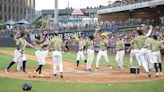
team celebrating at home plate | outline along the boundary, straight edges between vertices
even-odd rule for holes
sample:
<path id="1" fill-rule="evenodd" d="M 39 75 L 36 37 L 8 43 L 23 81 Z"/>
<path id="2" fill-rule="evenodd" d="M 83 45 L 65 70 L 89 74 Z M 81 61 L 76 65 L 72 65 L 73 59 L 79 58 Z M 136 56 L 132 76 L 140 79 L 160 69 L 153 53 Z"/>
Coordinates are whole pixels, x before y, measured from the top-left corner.
<path id="1" fill-rule="evenodd" d="M 58 32 L 56 32 L 52 34 L 51 35 L 53 35 L 52 39 L 46 39 L 49 34 L 46 30 L 41 34 L 35 34 L 32 45 L 26 40 L 27 38 L 27 34 L 23 33 L 22 33 L 17 30 L 14 34 L 13 38 L 16 44 L 16 48 L 14 54 L 14 58 L 10 64 L 9 64 L 5 70 L 8 74 L 10 72 L 10 68 L 16 63 L 18 63 L 17 68 L 18 71 L 23 71 L 24 73 L 28 73 L 26 69 L 26 64 L 27 60 L 26 59 L 25 50 L 26 46 L 28 46 L 34 49 L 35 49 L 35 53 L 38 63 L 38 68 L 34 71 L 39 77 L 43 77 L 46 76 L 42 73 L 43 67 L 46 63 L 46 58 L 50 52 L 51 54 L 52 52 L 53 68 L 53 73 L 55 79 L 58 75 L 57 66 L 59 66 L 59 74 L 61 78 L 64 78 L 63 64 L 62 61 L 62 54 L 63 50 L 68 52 L 69 48 L 68 43 L 67 41 L 65 46 L 63 39 L 61 39 Z M 156 34 L 152 34 L 153 28 L 153 26 L 147 26 L 147 28 L 144 27 L 146 26 L 141 25 L 141 26 L 136 28 L 137 35 L 133 36 L 130 37 L 130 48 L 126 51 L 130 52 L 129 67 L 129 68 L 133 67 L 134 56 L 136 58 L 138 65 L 138 67 L 142 69 L 143 66 L 143 68 L 147 74 L 148 77 L 151 77 L 151 71 L 155 70 L 156 74 L 155 76 L 158 77 L 162 75 L 162 71 L 161 56 L 160 50 L 164 48 L 163 44 L 158 40 L 158 35 Z M 82 35 L 78 36 L 74 33 L 74 38 L 75 40 L 78 44 L 77 56 L 75 61 L 76 63 L 76 69 L 81 69 L 79 68 L 81 60 L 85 63 L 86 67 L 86 71 L 90 72 L 102 70 L 101 69 L 99 65 L 101 57 L 103 56 L 106 62 L 110 72 L 114 66 L 113 66 L 108 58 L 108 47 L 107 49 L 108 42 L 107 38 L 111 35 L 111 33 L 105 32 L 100 32 L 101 28 L 97 27 L 93 35 L 86 37 Z M 126 49 L 125 48 L 125 42 L 124 37 L 117 37 L 116 44 L 115 49 L 116 47 L 116 51 L 115 62 L 116 62 L 118 67 L 118 71 L 122 71 L 124 68 L 124 58 Z M 93 67 L 92 67 L 96 51 L 95 47 L 97 43 L 99 46 L 97 54 L 96 63 L 96 67 L 94 71 Z M 147 32 L 147 34 L 144 33 Z"/>

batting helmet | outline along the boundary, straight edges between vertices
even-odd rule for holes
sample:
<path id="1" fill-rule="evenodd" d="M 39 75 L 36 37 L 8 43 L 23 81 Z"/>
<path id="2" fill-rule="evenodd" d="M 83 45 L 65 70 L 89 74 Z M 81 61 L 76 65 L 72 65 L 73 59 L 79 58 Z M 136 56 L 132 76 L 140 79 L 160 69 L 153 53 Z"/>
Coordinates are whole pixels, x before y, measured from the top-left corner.
<path id="1" fill-rule="evenodd" d="M 25 91 L 28 91 L 32 89 L 32 85 L 30 83 L 26 83 L 22 85 L 24 86 L 21 88 Z"/>

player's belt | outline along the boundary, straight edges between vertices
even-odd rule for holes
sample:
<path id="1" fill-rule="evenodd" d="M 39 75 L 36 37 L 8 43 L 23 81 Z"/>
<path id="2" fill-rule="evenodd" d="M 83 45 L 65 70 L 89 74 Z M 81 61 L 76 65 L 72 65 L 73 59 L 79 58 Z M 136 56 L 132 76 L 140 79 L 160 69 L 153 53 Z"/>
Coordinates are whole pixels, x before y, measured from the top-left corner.
<path id="1" fill-rule="evenodd" d="M 158 52 L 158 50 L 153 50 L 155 51 L 152 50 L 151 52 Z"/>
<path id="2" fill-rule="evenodd" d="M 122 51 L 124 49 L 120 49 L 117 51 Z"/>
<path id="3" fill-rule="evenodd" d="M 83 49 L 79 49 L 78 51 L 83 51 Z"/>
<path id="4" fill-rule="evenodd" d="M 60 50 L 52 49 L 54 50 L 52 51 L 62 51 Z"/>
<path id="5" fill-rule="evenodd" d="M 21 49 L 20 49 L 19 51 L 25 51 Z"/>
<path id="6" fill-rule="evenodd" d="M 103 51 L 107 51 L 105 50 L 100 50 Z"/>

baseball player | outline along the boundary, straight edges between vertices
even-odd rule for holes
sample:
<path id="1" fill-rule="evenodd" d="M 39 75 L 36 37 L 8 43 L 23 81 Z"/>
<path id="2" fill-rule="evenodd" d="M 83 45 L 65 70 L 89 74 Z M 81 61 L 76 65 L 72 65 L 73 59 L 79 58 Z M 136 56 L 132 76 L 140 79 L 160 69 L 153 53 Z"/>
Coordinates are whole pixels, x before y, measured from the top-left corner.
<path id="1" fill-rule="evenodd" d="M 68 53 L 69 51 L 69 43 L 67 39 L 64 43 L 65 47 L 67 50 Z"/>
<path id="2" fill-rule="evenodd" d="M 76 60 L 77 58 L 77 69 L 78 69 L 80 61 L 81 60 L 85 62 L 86 64 L 87 62 L 87 60 L 85 60 L 84 52 L 83 48 L 84 49 L 85 42 L 82 36 L 81 36 L 78 38 L 75 34 L 75 38 L 78 42 L 79 48 L 78 46 L 77 56 Z"/>
<path id="3" fill-rule="evenodd" d="M 130 50 L 131 48 L 130 55 L 130 63 L 129 67 L 131 67 L 133 65 L 133 61 L 134 57 L 135 56 L 138 63 L 139 67 L 141 67 L 141 62 L 139 58 L 139 56 L 136 52 L 136 46 L 134 41 L 133 41 L 135 37 L 132 37 L 131 41 L 131 45 Z"/>
<path id="4" fill-rule="evenodd" d="M 43 49 L 42 45 L 46 38 L 42 39 L 41 38 L 39 34 L 36 34 L 35 37 L 34 46 L 35 44 L 35 50 L 36 48 L 35 54 L 39 63 L 39 66 L 36 70 L 37 73 L 38 71 L 38 76 L 43 77 L 44 75 L 42 73 L 42 69 L 45 64 L 45 56 L 46 58 L 45 53 Z"/>
<path id="5" fill-rule="evenodd" d="M 154 65 L 156 72 L 156 77 L 160 76 L 159 75 L 159 74 L 158 67 L 160 71 L 160 75 L 162 75 L 162 70 L 161 57 L 160 49 L 164 48 L 164 45 L 159 41 L 158 40 L 156 35 L 154 35 L 153 38 L 154 40 L 152 42 L 152 56 L 154 64 Z"/>
<path id="6" fill-rule="evenodd" d="M 17 52 L 17 57 L 16 55 L 17 59 L 21 60 L 22 63 L 23 61 L 23 66 L 22 64 L 23 67 L 22 68 L 24 73 L 27 73 L 26 68 L 26 57 L 24 51 L 26 47 L 26 46 L 30 46 L 30 47 L 34 48 L 34 46 L 30 44 L 26 41 L 27 37 L 27 34 L 23 33 L 22 33 L 20 37 L 17 41 L 17 49 L 19 52 L 18 54 Z M 6 69 L 5 69 L 8 74 L 10 67 L 14 65 L 17 61 L 18 60 L 13 60 Z"/>
<path id="7" fill-rule="evenodd" d="M 62 48 L 64 48 L 64 43 L 63 42 L 58 35 L 58 33 L 55 33 L 53 39 L 52 38 L 49 44 L 49 50 L 52 51 L 52 58 L 54 63 L 53 67 L 54 71 L 54 78 L 56 78 L 57 74 L 57 65 L 59 65 L 60 77 L 63 78 L 63 71 L 62 56 Z"/>
<path id="8" fill-rule="evenodd" d="M 137 30 L 138 34 L 139 35 L 135 37 L 136 51 L 136 52 L 138 55 L 141 61 L 141 63 L 143 67 L 148 75 L 148 77 L 151 77 L 150 70 L 149 72 L 148 64 L 144 56 L 145 55 L 145 51 L 146 51 L 144 47 L 146 38 L 149 37 L 152 31 L 153 27 L 151 26 L 150 25 L 149 30 L 148 32 L 145 36 L 142 31 L 143 31 L 143 29 L 139 29 Z"/>
<path id="9" fill-rule="evenodd" d="M 109 66 L 110 69 L 112 69 L 111 63 L 110 62 L 108 58 L 107 47 L 107 41 L 108 43 L 107 38 L 107 33 L 103 33 L 99 36 L 101 37 L 99 40 L 100 46 L 99 51 L 97 56 L 96 65 L 96 71 L 100 70 L 99 69 L 99 62 L 101 58 L 101 56 L 105 56 L 104 57 L 106 61 Z"/>
<path id="10" fill-rule="evenodd" d="M 87 65 L 87 70 L 90 71 L 91 71 L 91 67 L 94 57 L 94 36 L 90 36 L 89 39 L 86 40 L 86 46 L 88 47 L 87 52 L 87 58 L 88 56 L 86 67 Z"/>
<path id="11" fill-rule="evenodd" d="M 83 43 L 84 45 L 83 50 L 85 56 L 87 52 L 87 48 L 86 43 L 87 37 L 83 37 Z"/>
<path id="12" fill-rule="evenodd" d="M 48 57 L 48 52 L 49 54 L 48 49 L 49 39 L 47 39 L 48 33 L 47 35 L 47 30 L 45 30 L 41 38 L 45 40 L 44 41 L 42 44 L 41 43 L 43 51 L 45 58 Z"/>
<path id="13" fill-rule="evenodd" d="M 118 64 L 118 69 L 121 70 L 123 69 L 123 60 L 125 52 L 124 48 L 125 50 L 125 44 L 123 40 L 124 39 L 118 38 L 117 39 L 116 46 L 116 50 L 117 50 L 115 59 Z"/>
<path id="14" fill-rule="evenodd" d="M 145 56 L 146 61 L 147 59 L 149 70 L 151 70 L 155 67 L 153 67 L 152 54 L 152 44 L 153 38 L 151 37 L 147 37 L 145 41 L 145 47 L 146 51 Z"/>
<path id="15" fill-rule="evenodd" d="M 20 71 L 22 67 L 22 63 L 18 56 L 19 52 L 19 50 L 17 49 L 15 49 L 14 54 L 14 61 L 16 61 L 18 63 L 17 68 L 18 71 Z M 13 38 L 16 43 L 17 46 L 17 42 L 20 36 L 20 32 L 18 30 L 13 34 Z"/>

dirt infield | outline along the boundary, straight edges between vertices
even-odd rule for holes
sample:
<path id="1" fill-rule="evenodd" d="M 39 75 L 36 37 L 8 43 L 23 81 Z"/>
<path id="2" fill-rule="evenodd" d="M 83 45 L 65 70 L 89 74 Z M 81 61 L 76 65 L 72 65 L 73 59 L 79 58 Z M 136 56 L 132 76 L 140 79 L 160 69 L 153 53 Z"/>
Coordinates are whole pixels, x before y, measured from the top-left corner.
<path id="1" fill-rule="evenodd" d="M 32 76 L 37 74 L 34 72 L 37 67 L 28 67 L 27 69 L 29 73 L 25 74 L 21 72 L 16 71 L 16 69 L 12 69 L 11 68 L 10 73 L 5 73 L 5 71 L 4 70 L 0 70 L 0 77 L 16 78 L 18 79 L 35 80 L 51 81 L 60 82 L 76 82 L 91 83 L 89 82 L 96 83 L 105 83 L 122 82 L 129 82 L 146 81 L 155 80 L 164 79 L 164 75 L 161 76 L 157 78 L 156 79 L 155 74 L 156 73 L 152 72 L 152 78 L 148 78 L 146 72 L 145 74 L 143 70 L 140 71 L 142 72 L 138 75 L 133 75 L 129 73 L 129 69 L 128 68 L 124 68 L 121 72 L 114 68 L 112 70 L 108 69 L 108 67 L 103 66 L 102 68 L 101 66 L 99 71 L 95 71 L 89 72 L 85 70 L 85 65 L 80 65 L 80 69 L 75 69 L 75 65 L 74 63 L 66 62 L 63 61 L 64 69 L 64 78 L 62 79 L 58 76 L 55 80 L 53 77 L 53 64 L 51 59 L 49 58 L 46 59 L 46 64 L 47 64 L 44 68 L 43 74 L 51 78 L 31 78 L 28 76 Z M 26 54 L 27 58 L 31 60 L 37 61 L 35 56 L 29 55 Z M 14 53 L 11 51 L 0 51 L 0 53 L 6 53 L 4 54 Z M 95 66 L 93 66 L 93 69 L 95 69 Z M 14 54 L 9 54 L 12 55 Z"/>

